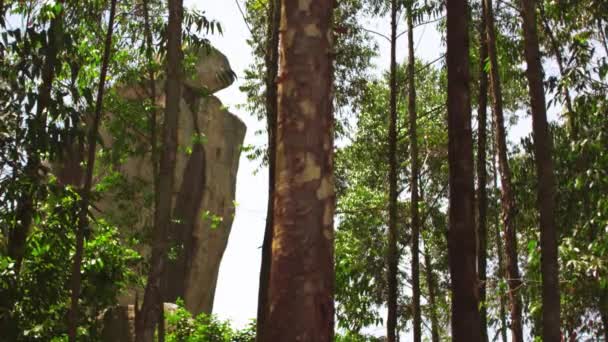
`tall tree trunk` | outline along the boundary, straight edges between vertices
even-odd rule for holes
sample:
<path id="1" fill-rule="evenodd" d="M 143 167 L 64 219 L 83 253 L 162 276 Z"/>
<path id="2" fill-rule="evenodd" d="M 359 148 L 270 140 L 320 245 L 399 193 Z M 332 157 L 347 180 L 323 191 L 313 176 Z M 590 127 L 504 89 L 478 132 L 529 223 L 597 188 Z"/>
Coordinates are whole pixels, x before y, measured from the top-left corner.
<path id="1" fill-rule="evenodd" d="M 541 18 L 543 22 L 543 26 L 546 34 L 549 40 L 550 46 L 556 60 L 560 74 L 560 77 L 564 78 L 565 76 L 564 59 L 562 55 L 561 47 L 554 34 L 544 10 L 544 5 L 541 4 L 540 9 Z M 577 139 L 578 134 L 578 130 L 575 113 L 573 109 L 572 100 L 569 91 L 567 87 L 563 87 L 562 91 L 565 99 L 566 105 L 569 130 L 573 139 Z"/>
<path id="2" fill-rule="evenodd" d="M 275 182 L 276 129 L 277 107 L 277 87 L 276 82 L 278 71 L 278 52 L 279 36 L 280 14 L 280 4 L 278 0 L 269 0 L 267 32 L 267 43 L 265 60 L 266 66 L 266 112 L 268 143 L 268 198 L 266 223 L 262 248 L 262 253 L 260 275 L 259 281 L 256 337 L 258 341 L 263 341 L 264 327 L 269 308 L 268 305 L 268 292 L 270 273 L 270 266 L 272 254 L 273 222 L 273 213 Z"/>
<path id="3" fill-rule="evenodd" d="M 278 84 L 278 110 L 276 144 L 276 160 L 272 252 L 268 298 L 269 309 L 264 328 L 263 341 L 305 341 L 325 342 L 334 341 L 334 297 L 333 218 L 335 207 L 335 199 L 333 175 L 333 137 L 332 86 L 333 81 L 332 20 L 334 1 L 318 1 L 299 2 L 283 0 L 281 4 L 281 73 Z"/>
<path id="4" fill-rule="evenodd" d="M 25 250 L 26 241 L 35 212 L 36 195 L 40 181 L 39 171 L 41 164 L 40 154 L 46 152 L 48 148 L 46 126 L 48 109 L 51 104 L 51 96 L 53 84 L 55 77 L 55 69 L 58 63 L 57 57 L 63 34 L 63 21 L 64 11 L 62 10 L 51 21 L 47 38 L 47 44 L 44 50 L 45 58 L 41 73 L 41 83 L 38 88 L 38 98 L 36 104 L 36 112 L 33 118 L 29 119 L 27 124 L 31 137 L 30 147 L 26 149 L 28 159 L 24 169 L 24 176 L 28 178 L 29 185 L 19 199 L 16 207 L 15 220 L 15 225 L 10 228 L 8 236 L 8 256 L 14 260 L 16 273 L 19 274 Z M 58 3 L 63 4 L 63 0 Z"/>
<path id="5" fill-rule="evenodd" d="M 487 50 L 487 41 L 485 17 L 484 12 L 480 25 L 480 58 L 479 81 L 478 110 L 477 109 L 478 122 L 477 171 L 478 189 L 477 194 L 478 216 L 477 228 L 478 236 L 478 248 L 479 250 L 477 263 L 478 267 L 479 281 L 480 319 L 480 330 L 483 342 L 488 342 L 487 321 L 486 283 L 487 261 L 487 173 L 486 167 L 487 157 L 487 109 L 488 77 L 485 67 L 488 53 Z"/>
<path id="6" fill-rule="evenodd" d="M 468 9 L 467 0 L 447 0 L 447 59 L 448 81 L 448 128 L 449 150 L 449 217 L 448 248 L 452 293 L 452 337 L 454 341 L 465 341 L 476 342 L 481 340 L 476 265 L 476 250 L 474 204 L 474 172 L 469 80 L 469 54 Z"/>
<path id="7" fill-rule="evenodd" d="M 419 177 L 418 145 L 417 136 L 417 123 L 416 100 L 415 77 L 415 59 L 413 31 L 414 30 L 413 19 L 413 1 L 409 1 L 407 9 L 408 41 L 408 102 L 410 141 L 411 171 L 411 182 L 410 186 L 411 202 L 410 208 L 412 236 L 412 243 L 411 250 L 412 258 L 411 262 L 412 278 L 413 310 L 413 342 L 421 342 L 421 328 L 422 322 L 420 305 L 419 244 L 420 226 L 418 189 Z"/>
<path id="8" fill-rule="evenodd" d="M 516 207 L 511 178 L 511 172 L 507 154 L 506 133 L 504 124 L 503 103 L 496 44 L 496 33 L 494 21 L 492 0 L 484 0 L 484 9 L 486 25 L 488 52 L 490 63 L 490 78 L 495 129 L 495 142 L 497 149 L 501 182 L 501 198 L 502 216 L 505 232 L 505 241 L 507 261 L 507 269 L 509 290 L 512 342 L 523 342 L 523 330 L 522 325 L 520 289 L 521 283 L 518 263 L 517 240 L 515 218 Z"/>
<path id="9" fill-rule="evenodd" d="M 389 213 L 388 236 L 387 265 L 388 296 L 387 333 L 387 342 L 396 342 L 397 338 L 397 279 L 399 255 L 397 245 L 398 234 L 397 231 L 397 160 L 396 155 L 397 133 L 397 109 L 396 105 L 397 87 L 396 45 L 397 25 L 397 0 L 391 0 L 391 35 L 390 86 L 390 108 L 388 130 L 388 142 L 389 148 L 388 152 L 389 168 Z"/>
<path id="10" fill-rule="evenodd" d="M 153 65 L 154 61 L 153 52 L 153 37 L 150 23 L 149 10 L 149 4 L 148 0 L 142 0 L 143 7 L 145 46 L 149 84 L 149 100 L 150 104 L 149 121 L 151 151 L 151 155 L 150 159 L 152 164 L 154 200 L 154 212 L 156 212 L 160 198 L 159 196 L 158 153 L 157 122 L 157 111 L 156 107 L 157 91 L 156 82 Z M 159 342 L 164 342 L 165 336 L 164 299 L 161 295 L 160 304 L 163 310 L 160 310 L 159 319 L 159 328 L 158 335 Z M 161 284 L 161 288 L 165 288 L 167 284 Z M 153 222 L 153 226 L 156 226 L 156 222 Z M 165 282 L 164 279 L 160 281 Z"/>
<path id="11" fill-rule="evenodd" d="M 88 147 L 87 156 L 87 163 L 84 186 L 82 190 L 81 206 L 78 218 L 78 224 L 76 232 L 76 248 L 73 261 L 71 280 L 71 303 L 69 315 L 68 330 L 69 342 L 77 342 L 77 329 L 79 320 L 78 303 L 80 295 L 81 285 L 81 271 L 86 231 L 89 227 L 88 212 L 90 201 L 96 152 L 96 146 L 99 126 L 103 115 L 103 100 L 106 78 L 111 54 L 112 44 L 112 40 L 117 0 L 112 0 L 110 9 L 108 26 L 106 37 L 102 62 L 94 115 L 91 125 L 88 130 L 87 143 Z"/>
<path id="12" fill-rule="evenodd" d="M 494 218 L 495 236 L 495 240 L 497 251 L 497 262 L 498 262 L 496 275 L 497 281 L 500 279 L 505 279 L 504 255 L 502 241 L 500 234 L 500 216 L 497 212 Z M 499 313 L 500 327 L 499 331 L 503 342 L 507 342 L 507 334 L 506 303 L 506 299 L 503 293 L 498 293 L 499 297 Z M 497 152 L 495 146 L 492 150 L 492 164 L 493 186 L 494 189 L 498 189 L 498 173 L 496 163 L 497 165 Z M 494 130 L 492 128 L 492 140 L 494 140 L 495 134 Z"/>
<path id="13" fill-rule="evenodd" d="M 554 215 L 555 209 L 555 180 L 552 156 L 552 140 L 547 119 L 543 80 L 543 73 L 537 32 L 536 9 L 536 4 L 534 0 L 522 0 L 522 8 L 525 56 L 527 67 L 526 74 L 529 85 L 529 94 L 531 102 L 532 119 L 538 186 L 537 193 L 540 218 L 541 268 L 543 282 L 542 289 L 543 317 L 543 341 L 560 341 L 560 298 L 558 276 L 559 271 L 558 258 L 558 241 Z"/>
<path id="14" fill-rule="evenodd" d="M 152 342 L 156 325 L 163 309 L 161 303 L 161 280 L 165 268 L 168 243 L 167 237 L 171 226 L 172 204 L 176 158 L 178 142 L 178 121 L 180 110 L 180 102 L 182 94 L 182 58 L 181 41 L 183 13 L 183 0 L 169 0 L 168 4 L 169 12 L 169 18 L 167 32 L 167 72 L 165 117 L 163 127 L 162 149 L 160 157 L 158 186 L 159 198 L 155 212 L 153 238 L 149 273 L 141 310 L 137 316 L 136 327 L 136 342 Z"/>

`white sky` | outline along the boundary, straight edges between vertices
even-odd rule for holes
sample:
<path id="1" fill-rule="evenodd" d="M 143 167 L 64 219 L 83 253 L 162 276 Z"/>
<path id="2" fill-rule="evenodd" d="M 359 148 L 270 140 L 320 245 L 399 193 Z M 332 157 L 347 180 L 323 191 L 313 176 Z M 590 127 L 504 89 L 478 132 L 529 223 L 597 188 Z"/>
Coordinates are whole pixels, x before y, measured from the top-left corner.
<path id="1" fill-rule="evenodd" d="M 221 265 L 214 306 L 214 313 L 223 319 L 231 319 L 236 326 L 243 326 L 256 316 L 257 305 L 258 277 L 261 256 L 261 248 L 266 214 L 267 192 L 267 170 L 263 169 L 256 173 L 259 163 L 241 156 L 237 185 L 236 200 L 238 204 L 227 249 Z M 231 111 L 244 121 L 248 128 L 245 143 L 259 145 L 264 143 L 266 136 L 253 134 L 258 130 L 265 128 L 254 117 L 237 106 L 246 102 L 246 97 L 237 89 L 243 80 L 244 71 L 252 61 L 251 50 L 246 42 L 249 32 L 234 0 L 213 1 L 185 0 L 186 6 L 194 6 L 206 12 L 208 18 L 220 21 L 224 31 L 223 36 L 215 35 L 209 37 L 213 45 L 227 56 L 233 69 L 239 78 L 234 85 L 216 94 Z M 415 29 L 415 43 L 417 57 L 427 61 L 434 60 L 444 52 L 440 36 L 431 24 Z M 384 38 L 378 38 L 380 56 L 373 62 L 377 67 L 377 73 L 387 69 L 389 62 L 390 45 Z M 517 139 L 530 131 L 531 121 L 527 118 L 519 120 L 518 125 L 511 130 L 511 139 Z M 388 35 L 389 31 L 388 21 L 365 22 L 365 27 Z M 404 61 L 406 54 L 407 39 L 405 33 L 398 41 L 398 61 Z M 239 0 L 243 8 L 243 0 Z M 400 32 L 405 28 L 401 25 Z"/>

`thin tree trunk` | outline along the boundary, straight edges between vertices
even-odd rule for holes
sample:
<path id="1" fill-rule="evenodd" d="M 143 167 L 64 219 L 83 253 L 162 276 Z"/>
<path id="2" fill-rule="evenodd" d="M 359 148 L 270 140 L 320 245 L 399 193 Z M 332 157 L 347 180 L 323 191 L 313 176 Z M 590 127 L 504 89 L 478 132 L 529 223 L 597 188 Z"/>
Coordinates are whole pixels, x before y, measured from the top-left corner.
<path id="1" fill-rule="evenodd" d="M 428 288 L 428 304 L 430 308 L 429 313 L 430 318 L 431 322 L 431 330 L 432 342 L 440 342 L 439 329 L 439 324 L 437 315 L 436 304 L 436 284 L 435 277 L 433 273 L 432 259 L 431 256 L 427 241 L 424 241 L 424 253 L 425 275 Z M 423 202 L 424 198 L 423 190 L 421 187 L 420 192 L 420 201 Z M 425 222 L 421 221 L 423 229 L 425 228 Z M 423 216 L 428 218 L 428 213 Z"/>
<path id="2" fill-rule="evenodd" d="M 529 83 L 529 94 L 531 102 L 532 119 L 538 186 L 537 193 L 540 218 L 541 268 L 543 282 L 542 289 L 543 317 L 543 341 L 560 341 L 560 298 L 558 276 L 559 271 L 558 258 L 558 241 L 554 215 L 555 209 L 555 180 L 552 156 L 552 140 L 547 119 L 543 80 L 543 73 L 537 32 L 536 9 L 536 4 L 534 0 L 523 0 L 522 5 L 525 57 L 527 65 L 526 75 Z"/>
<path id="3" fill-rule="evenodd" d="M 483 342 L 488 342 L 487 311 L 486 292 L 487 286 L 486 282 L 487 278 L 486 274 L 487 270 L 487 174 L 486 166 L 487 156 L 487 106 L 488 84 L 488 77 L 485 67 L 487 56 L 487 38 L 485 24 L 485 15 L 482 14 L 480 28 L 480 58 L 479 81 L 478 109 L 477 113 L 478 119 L 478 140 L 477 163 L 477 171 L 478 189 L 477 194 L 478 216 L 477 228 L 478 236 L 478 246 L 479 250 L 477 263 L 478 267 L 479 280 L 480 320 L 480 330 Z"/>
<path id="4" fill-rule="evenodd" d="M 416 100 L 415 77 L 415 59 L 413 31 L 414 30 L 413 19 L 413 5 L 410 1 L 407 10 L 408 40 L 408 102 L 410 141 L 411 171 L 411 182 L 410 186 L 411 202 L 410 208 L 412 236 L 412 243 L 411 250 L 412 258 L 411 262 L 412 276 L 413 312 L 413 342 L 421 342 L 421 328 L 422 322 L 420 305 L 419 244 L 420 226 L 418 189 L 419 177 L 418 145 L 417 136 L 417 123 Z"/>
<path id="5" fill-rule="evenodd" d="M 511 179 L 511 172 L 507 154 L 506 133 L 504 124 L 503 103 L 496 44 L 496 34 L 492 4 L 492 0 L 484 0 L 484 9 L 487 35 L 488 53 L 490 61 L 490 79 L 495 129 L 495 142 L 497 149 L 501 181 L 501 198 L 502 216 L 505 232 L 505 241 L 507 260 L 507 269 L 509 290 L 512 342 L 523 342 L 523 327 L 522 323 L 520 289 L 522 284 L 518 264 L 517 239 L 515 219 L 516 206 Z"/>
<path id="6" fill-rule="evenodd" d="M 182 94 L 182 60 L 181 41 L 183 13 L 183 0 L 169 0 L 168 4 L 169 12 L 169 19 L 167 31 L 167 72 L 165 117 L 163 127 L 163 144 L 160 157 L 158 189 L 159 199 L 154 219 L 155 223 L 149 273 L 142 306 L 137 318 L 136 327 L 136 342 L 152 342 L 154 331 L 162 310 L 161 299 L 161 280 L 166 265 L 166 254 L 168 246 L 167 236 L 171 227 L 172 203 L 175 169 L 178 141 L 178 121 L 180 110 L 180 102 Z"/>
<path id="7" fill-rule="evenodd" d="M 387 342 L 397 342 L 397 283 L 398 263 L 399 257 L 397 245 L 398 234 L 397 231 L 397 161 L 396 154 L 397 132 L 397 109 L 396 105 L 397 87 L 396 51 L 397 17 L 397 0 L 391 0 L 391 39 L 390 84 L 390 111 L 389 116 L 388 139 L 389 151 L 388 149 L 389 173 L 389 212 L 387 266 L 388 295 L 387 336 Z"/>
<path id="8" fill-rule="evenodd" d="M 276 81 L 278 73 L 278 52 L 279 36 L 280 14 L 280 4 L 278 0 L 269 0 L 267 34 L 266 61 L 266 101 L 268 145 L 268 195 L 266 223 L 262 248 L 262 256 L 259 283 L 256 336 L 257 341 L 263 341 L 264 327 L 269 308 L 268 305 L 268 292 L 270 273 L 270 264 L 272 259 L 273 219 L 273 215 L 275 180 L 276 131 L 277 109 L 277 88 Z"/>
<path id="9" fill-rule="evenodd" d="M 281 4 L 281 73 L 278 84 L 277 148 L 276 157 L 272 253 L 268 298 L 269 311 L 265 321 L 263 342 L 281 341 L 324 342 L 334 341 L 334 297 L 333 220 L 335 201 L 333 174 L 333 133 L 332 92 L 333 75 L 332 34 L 332 18 L 334 1 L 319 1 L 299 2 L 283 0 Z"/>
<path id="10" fill-rule="evenodd" d="M 600 315 L 602 322 L 603 328 L 603 332 L 605 341 L 608 341 L 608 289 L 604 289 L 601 294 L 600 297 L 599 309 Z"/>
<path id="11" fill-rule="evenodd" d="M 544 5 L 539 6 L 544 29 L 546 34 L 549 39 L 551 49 L 555 57 L 557 63 L 561 78 L 565 78 L 565 69 L 563 64 L 564 60 L 562 55 L 561 48 L 552 30 L 544 10 Z M 569 91 L 567 87 L 563 87 L 563 94 L 565 99 L 566 105 L 569 130 L 571 131 L 572 138 L 576 140 L 578 135 L 578 127 L 576 120 L 575 113 L 573 109 L 572 100 Z"/>
<path id="12" fill-rule="evenodd" d="M 447 59 L 448 81 L 448 127 L 449 149 L 449 218 L 448 247 L 452 294 L 452 340 L 457 341 L 467 341 L 474 342 L 481 341 L 480 327 L 480 318 L 478 308 L 478 292 L 476 266 L 476 247 L 474 209 L 474 172 L 469 80 L 469 59 L 468 8 L 466 0 L 447 0 Z"/>
<path id="13" fill-rule="evenodd" d="M 157 92 L 156 83 L 153 66 L 153 37 L 150 25 L 149 8 L 149 4 L 147 0 L 142 0 L 143 9 L 144 23 L 145 45 L 149 83 L 149 88 L 150 94 L 149 98 L 150 104 L 149 123 L 150 129 L 151 158 L 153 177 L 154 211 L 155 213 L 160 199 L 158 189 L 159 189 L 158 160 L 157 119 L 156 121 L 157 111 L 156 106 Z M 164 309 L 160 310 L 158 336 L 159 342 L 163 342 L 165 338 L 164 300 L 161 295 L 160 301 L 160 305 Z M 165 284 L 161 284 L 162 289 L 166 287 Z M 156 222 L 153 222 L 153 226 L 156 226 Z"/>
<path id="14" fill-rule="evenodd" d="M 15 225 L 9 230 L 8 243 L 8 256 L 14 260 L 16 273 L 19 274 L 25 251 L 26 240 L 32 223 L 35 210 L 36 194 L 40 180 L 39 171 L 41 164 L 40 154 L 48 149 L 46 126 L 48 109 L 51 104 L 51 95 L 55 74 L 55 70 L 57 63 L 58 48 L 63 34 L 63 20 L 64 12 L 63 10 L 51 21 L 48 32 L 47 45 L 45 51 L 45 58 L 41 73 L 41 83 L 38 89 L 38 98 L 36 104 L 36 112 L 34 117 L 28 121 L 28 128 L 32 135 L 31 145 L 27 152 L 28 159 L 24 169 L 24 176 L 28 178 L 29 186 L 21 196 L 17 204 L 15 218 Z"/>
<path id="15" fill-rule="evenodd" d="M 106 78 L 110 60 L 112 45 L 112 40 L 117 0 L 112 0 L 110 10 L 108 26 L 104 48 L 104 52 L 102 61 L 97 95 L 93 120 L 89 128 L 87 139 L 88 150 L 87 153 L 87 163 L 84 186 L 82 190 L 81 206 L 78 218 L 78 224 L 76 232 L 76 248 L 73 262 L 71 278 L 71 303 L 69 315 L 68 330 L 69 342 L 77 342 L 77 329 L 79 321 L 79 307 L 78 303 L 80 295 L 81 285 L 81 275 L 82 261 L 84 254 L 84 246 L 86 231 L 90 229 L 88 217 L 88 210 L 90 201 L 96 152 L 96 146 L 99 126 L 103 115 L 103 100 Z"/>
<path id="16" fill-rule="evenodd" d="M 497 251 L 498 264 L 496 278 L 501 279 L 505 279 L 504 255 L 502 241 L 500 234 L 500 216 L 498 213 L 494 216 L 495 240 Z M 507 342 L 507 334 L 506 303 L 506 299 L 503 293 L 498 293 L 499 297 L 499 308 L 500 332 L 503 342 Z M 496 163 L 497 165 L 497 154 L 495 146 L 492 150 L 492 165 L 493 185 L 494 189 L 498 189 L 498 173 Z M 492 128 L 492 140 L 494 140 L 495 133 Z"/>

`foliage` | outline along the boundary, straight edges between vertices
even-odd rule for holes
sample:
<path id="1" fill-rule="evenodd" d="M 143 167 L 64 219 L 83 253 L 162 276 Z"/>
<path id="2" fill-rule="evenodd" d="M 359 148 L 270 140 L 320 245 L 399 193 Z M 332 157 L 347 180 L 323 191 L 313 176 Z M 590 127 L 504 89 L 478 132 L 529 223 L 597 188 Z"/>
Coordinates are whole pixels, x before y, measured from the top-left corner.
<path id="1" fill-rule="evenodd" d="M 193 318 L 191 314 L 183 307 L 182 303 L 178 301 L 178 308 L 167 316 L 168 328 L 168 333 L 166 337 L 166 342 L 255 342 L 255 321 L 250 322 L 245 328 L 241 330 L 232 328 L 229 321 L 222 321 L 213 316 L 202 313 Z"/>

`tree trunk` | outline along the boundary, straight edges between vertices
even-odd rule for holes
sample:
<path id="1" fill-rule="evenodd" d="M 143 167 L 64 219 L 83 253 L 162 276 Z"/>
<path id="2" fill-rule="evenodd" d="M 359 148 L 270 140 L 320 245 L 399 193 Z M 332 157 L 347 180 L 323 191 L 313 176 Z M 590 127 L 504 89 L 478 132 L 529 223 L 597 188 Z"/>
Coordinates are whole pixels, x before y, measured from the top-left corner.
<path id="1" fill-rule="evenodd" d="M 496 37 L 492 4 L 492 0 L 484 0 L 484 9 L 487 35 L 488 53 L 490 61 L 490 78 L 495 129 L 495 142 L 497 149 L 501 182 L 501 200 L 502 216 L 505 232 L 505 241 L 507 261 L 507 269 L 509 290 L 512 342 L 523 342 L 523 335 L 520 291 L 521 283 L 518 263 L 517 240 L 515 218 L 516 205 L 511 180 L 511 172 L 507 154 L 506 134 L 504 123 L 502 92 L 500 79 L 496 45 Z"/>
<path id="2" fill-rule="evenodd" d="M 419 251 L 419 242 L 420 228 L 418 188 L 419 176 L 418 146 L 417 135 L 416 89 L 415 88 L 415 59 L 413 31 L 414 30 L 413 19 L 413 5 L 410 1 L 407 10 L 408 40 L 408 102 L 410 141 L 411 171 L 411 182 L 410 186 L 411 202 L 410 208 L 412 236 L 412 243 L 411 250 L 412 258 L 411 262 L 412 278 L 413 310 L 413 342 L 421 342 L 421 328 L 422 322 L 420 304 Z"/>
<path id="3" fill-rule="evenodd" d="M 525 56 L 527 67 L 526 74 L 529 85 L 529 94 L 531 102 L 532 119 L 538 186 L 537 193 L 540 218 L 541 268 L 543 282 L 542 289 L 543 317 L 543 341 L 560 341 L 560 298 L 558 276 L 559 271 L 558 258 L 558 242 L 554 215 L 555 207 L 555 178 L 553 169 L 552 150 L 552 141 L 547 120 L 546 107 L 543 82 L 543 73 L 537 32 L 536 5 L 534 0 L 522 0 L 522 7 Z"/>
<path id="4" fill-rule="evenodd" d="M 30 184 L 21 196 L 17 203 L 15 217 L 15 224 L 9 231 L 7 251 L 9 257 L 15 261 L 15 272 L 19 274 L 25 251 L 26 241 L 35 212 L 36 195 L 40 181 L 39 171 L 41 164 L 40 154 L 48 150 L 46 126 L 48 108 L 51 104 L 51 96 L 57 62 L 58 48 L 63 38 L 63 21 L 64 11 L 62 10 L 51 22 L 49 27 L 44 62 L 41 73 L 41 83 L 38 88 L 38 98 L 36 104 L 36 112 L 34 117 L 28 120 L 27 126 L 31 136 L 30 146 L 26 149 L 28 159 L 24 169 L 24 175 Z M 58 3 L 63 4 L 63 0 Z"/>
<path id="5" fill-rule="evenodd" d="M 452 293 L 452 340 L 457 341 L 466 341 L 475 342 L 481 340 L 478 304 L 474 207 L 474 175 L 470 93 L 469 86 L 469 65 L 468 8 L 466 0 L 447 0 L 447 59 L 448 81 L 448 128 L 449 150 L 449 217 L 448 248 Z"/>
<path id="6" fill-rule="evenodd" d="M 80 295 L 81 285 L 81 275 L 82 261 L 84 253 L 84 246 L 86 231 L 90 230 L 88 216 L 88 212 L 90 201 L 96 152 L 96 146 L 99 126 L 103 115 L 103 100 L 106 78 L 111 55 L 113 31 L 117 0 L 112 0 L 109 15 L 108 30 L 107 30 L 97 95 L 93 120 L 89 129 L 87 139 L 88 150 L 87 153 L 87 163 L 84 186 L 81 193 L 81 206 L 78 218 L 78 225 L 76 231 L 76 248 L 73 261 L 71 280 L 71 304 L 69 314 L 68 330 L 69 342 L 77 342 L 77 329 L 79 320 L 78 303 Z"/>
<path id="7" fill-rule="evenodd" d="M 397 87 L 396 45 L 397 23 L 397 0 L 391 0 L 391 39 L 390 84 L 390 108 L 388 130 L 388 142 L 389 148 L 388 152 L 389 168 L 389 213 L 388 236 L 387 265 L 388 299 L 387 306 L 388 310 L 387 317 L 387 342 L 397 342 L 397 279 L 399 255 L 397 245 L 398 234 L 397 231 L 397 160 L 396 155 L 397 133 L 397 109 L 396 105 Z"/>
<path id="8" fill-rule="evenodd" d="M 268 147 L 268 171 L 269 183 L 266 223 L 262 248 L 262 256 L 259 283 L 256 335 L 257 341 L 263 341 L 264 327 L 269 308 L 268 307 L 268 292 L 270 272 L 270 266 L 272 254 L 273 224 L 273 212 L 275 181 L 276 129 L 277 107 L 277 89 L 276 80 L 278 72 L 278 52 L 279 36 L 280 14 L 280 4 L 278 0 L 269 0 L 267 33 L 266 64 L 266 100 Z"/>
<path id="9" fill-rule="evenodd" d="M 167 30 L 167 72 L 165 117 L 163 127 L 162 149 L 160 158 L 158 187 L 159 197 L 158 205 L 155 212 L 153 238 L 149 272 L 141 310 L 137 316 L 136 329 L 136 342 L 152 342 L 154 335 L 154 330 L 163 309 L 161 302 L 161 280 L 166 265 L 166 254 L 168 246 L 167 236 L 171 227 L 172 203 L 172 196 L 174 185 L 174 175 L 178 142 L 178 121 L 182 88 L 182 60 L 181 41 L 183 13 L 183 0 L 169 0 L 168 4 L 169 12 L 169 20 Z"/>
<path id="10" fill-rule="evenodd" d="M 603 289 L 601 294 L 600 297 L 599 308 L 600 316 L 602 321 L 604 338 L 605 341 L 608 341 L 608 289 Z"/>
<path id="11" fill-rule="evenodd" d="M 477 113 L 478 119 L 478 140 L 477 163 L 477 171 L 478 189 L 477 194 L 478 216 L 477 228 L 478 236 L 478 246 L 479 252 L 477 261 L 479 278 L 480 322 L 480 329 L 482 340 L 488 342 L 487 321 L 486 283 L 487 261 L 487 173 L 486 167 L 487 155 L 487 110 L 488 76 L 484 66 L 487 59 L 487 38 L 485 24 L 485 15 L 482 14 L 480 29 L 480 58 L 479 81 L 478 109 Z"/>
<path id="12" fill-rule="evenodd" d="M 440 342 L 439 331 L 439 325 L 436 308 L 436 285 L 435 278 L 433 272 L 432 265 L 432 261 L 430 253 L 426 243 L 424 245 L 424 251 L 425 273 L 429 294 L 429 299 L 430 313 L 432 342 Z"/>
<path id="13" fill-rule="evenodd" d="M 497 259 L 498 264 L 496 276 L 497 280 L 505 278 L 504 259 L 502 240 L 500 234 L 500 216 L 498 213 L 494 216 L 495 240 L 497 251 Z M 507 342 L 507 334 L 506 303 L 506 299 L 503 293 L 498 293 L 499 297 L 499 318 L 501 326 L 499 330 L 503 342 Z M 494 189 L 498 189 L 498 173 L 496 163 L 497 165 L 497 154 L 495 146 L 492 150 L 492 165 L 493 185 Z M 494 140 L 495 133 L 492 129 L 492 140 Z"/>
<path id="14" fill-rule="evenodd" d="M 283 0 L 281 11 L 281 74 L 278 79 L 278 110 L 276 144 L 276 177 L 274 201 L 272 254 L 268 298 L 269 311 L 265 321 L 263 341 L 305 341 L 325 342 L 334 341 L 334 301 L 333 220 L 335 201 L 333 174 L 333 131 L 332 92 L 333 74 L 332 27 L 333 1 L 320 1 L 298 2 Z"/>

